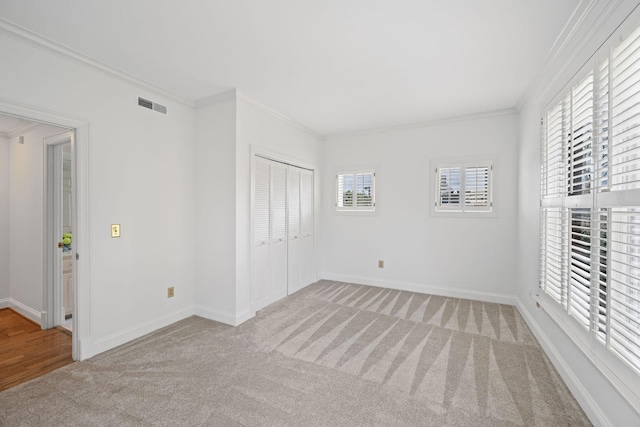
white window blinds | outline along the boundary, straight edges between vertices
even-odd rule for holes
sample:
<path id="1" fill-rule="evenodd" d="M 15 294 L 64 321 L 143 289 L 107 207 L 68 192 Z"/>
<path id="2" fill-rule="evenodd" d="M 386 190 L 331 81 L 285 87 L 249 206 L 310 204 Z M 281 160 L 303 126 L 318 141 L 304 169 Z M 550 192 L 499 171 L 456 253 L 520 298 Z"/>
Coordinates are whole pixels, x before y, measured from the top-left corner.
<path id="1" fill-rule="evenodd" d="M 336 209 L 339 211 L 375 211 L 375 171 L 371 170 L 362 171 L 343 172 L 336 174 Z"/>
<path id="2" fill-rule="evenodd" d="M 541 154 L 541 252 L 540 283 L 542 290 L 601 345 L 619 358 L 636 372 L 640 374 L 640 28 L 594 61 L 593 67 L 544 114 Z"/>
<path id="3" fill-rule="evenodd" d="M 435 206 L 437 211 L 480 212 L 490 212 L 492 207 L 491 194 L 491 181 L 492 165 L 488 162 L 482 164 L 454 165 L 443 162 L 435 168 L 436 195 Z"/>

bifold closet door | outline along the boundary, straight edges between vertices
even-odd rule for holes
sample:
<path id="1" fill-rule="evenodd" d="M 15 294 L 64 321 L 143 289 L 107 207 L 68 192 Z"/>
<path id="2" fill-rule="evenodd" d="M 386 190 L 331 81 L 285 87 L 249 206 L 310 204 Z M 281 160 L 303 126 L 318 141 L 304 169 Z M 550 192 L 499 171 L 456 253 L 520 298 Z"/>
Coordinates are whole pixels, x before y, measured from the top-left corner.
<path id="1" fill-rule="evenodd" d="M 313 282 L 313 278 L 313 200 L 313 172 L 306 169 L 289 166 L 288 187 L 288 291 L 289 295 Z"/>
<path id="2" fill-rule="evenodd" d="M 252 264 L 252 290 L 254 306 L 257 310 L 287 295 L 287 219 L 286 215 L 287 195 L 287 166 L 279 163 L 256 157 L 254 175 L 254 246 Z"/>

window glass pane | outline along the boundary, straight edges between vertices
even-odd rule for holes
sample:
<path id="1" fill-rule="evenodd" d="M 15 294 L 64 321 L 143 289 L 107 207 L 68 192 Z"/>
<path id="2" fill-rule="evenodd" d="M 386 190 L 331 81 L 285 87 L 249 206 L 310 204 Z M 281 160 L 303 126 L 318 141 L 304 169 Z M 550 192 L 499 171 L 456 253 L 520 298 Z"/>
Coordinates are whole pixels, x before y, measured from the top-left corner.
<path id="1" fill-rule="evenodd" d="M 439 195 L 440 205 L 444 206 L 449 205 L 460 205 L 461 175 L 461 167 L 456 167 L 454 168 L 440 168 L 439 173 Z"/>
<path id="2" fill-rule="evenodd" d="M 570 237 L 570 278 L 569 301 L 569 311 L 579 322 L 584 328 L 589 328 L 590 314 L 591 246 L 591 214 L 590 209 L 572 209 L 570 213 L 571 228 Z"/>
<path id="3" fill-rule="evenodd" d="M 369 207 L 373 206 L 373 199 L 372 195 L 373 187 L 373 173 L 364 173 L 360 174 L 356 174 L 356 205 L 360 207 Z"/>
<path id="4" fill-rule="evenodd" d="M 613 210 L 611 214 L 611 241 L 610 320 L 610 343 L 612 350 L 638 370 L 640 371 L 640 207 Z"/>
<path id="5" fill-rule="evenodd" d="M 593 147 L 592 143 L 593 125 L 593 74 L 590 74 L 573 88 L 571 105 L 572 115 L 572 126 L 568 170 L 569 168 L 569 194 L 586 194 L 590 192 L 593 175 Z"/>
<path id="6" fill-rule="evenodd" d="M 465 205 L 468 206 L 485 207 L 489 206 L 489 173 L 490 171 L 488 166 L 480 166 L 476 167 L 467 167 L 465 170 Z"/>
<path id="7" fill-rule="evenodd" d="M 352 207 L 353 205 L 354 176 L 351 174 L 338 174 L 337 205 L 339 207 Z"/>

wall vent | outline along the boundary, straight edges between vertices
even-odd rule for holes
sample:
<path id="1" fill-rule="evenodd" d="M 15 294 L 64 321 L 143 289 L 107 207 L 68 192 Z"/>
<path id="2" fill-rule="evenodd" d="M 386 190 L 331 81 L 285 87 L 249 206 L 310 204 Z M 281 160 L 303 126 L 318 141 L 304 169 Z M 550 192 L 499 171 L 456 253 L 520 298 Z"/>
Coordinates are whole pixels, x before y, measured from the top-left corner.
<path id="1" fill-rule="evenodd" d="M 156 103 L 153 102 L 149 100 L 139 97 L 138 100 L 138 105 L 143 107 L 146 108 L 157 111 L 163 114 L 167 114 L 167 110 L 166 106 Z"/>

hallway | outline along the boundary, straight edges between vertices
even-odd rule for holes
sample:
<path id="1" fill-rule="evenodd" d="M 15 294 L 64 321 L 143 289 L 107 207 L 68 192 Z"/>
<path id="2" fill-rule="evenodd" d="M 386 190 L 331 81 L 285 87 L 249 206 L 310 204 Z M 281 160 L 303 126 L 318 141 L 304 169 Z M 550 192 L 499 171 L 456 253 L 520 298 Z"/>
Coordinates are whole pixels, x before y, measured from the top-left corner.
<path id="1" fill-rule="evenodd" d="M 67 332 L 56 329 L 42 330 L 39 325 L 29 320 L 12 310 L 6 308 L 0 310 L 0 391 L 7 389 L 57 369 L 73 362 L 71 354 L 72 348 L 72 342 L 71 335 Z"/>

